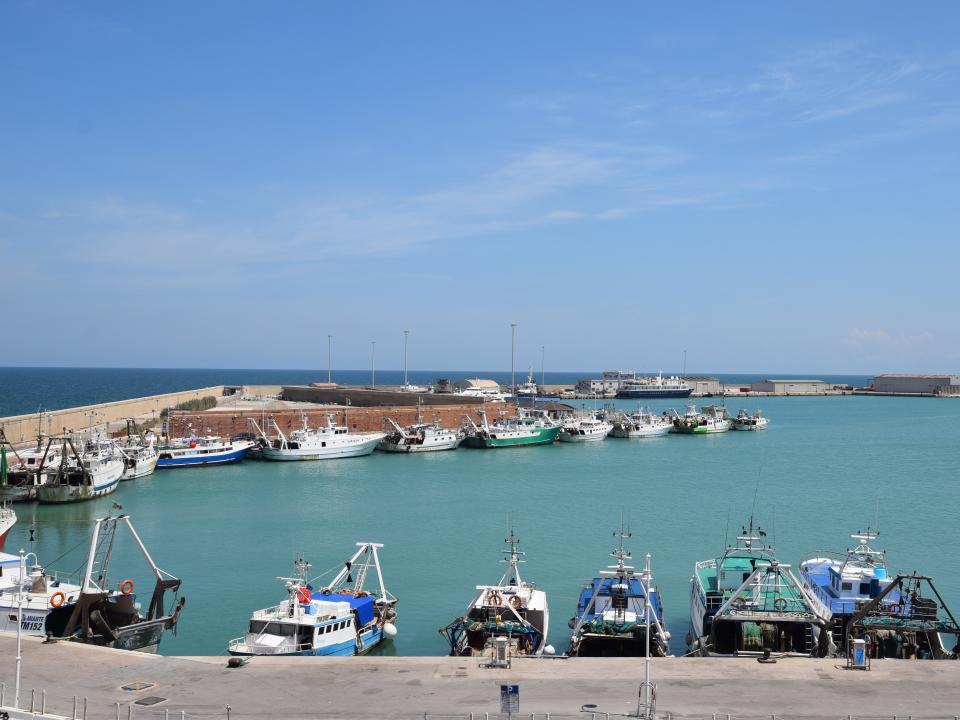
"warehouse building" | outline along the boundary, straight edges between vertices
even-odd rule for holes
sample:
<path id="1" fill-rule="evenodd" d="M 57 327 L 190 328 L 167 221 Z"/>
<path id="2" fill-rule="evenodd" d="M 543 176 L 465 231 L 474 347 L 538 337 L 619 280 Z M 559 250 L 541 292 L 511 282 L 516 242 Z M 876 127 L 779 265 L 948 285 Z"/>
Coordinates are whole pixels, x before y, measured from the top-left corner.
<path id="1" fill-rule="evenodd" d="M 831 389 L 831 385 L 823 380 L 795 379 L 768 379 L 752 383 L 751 387 L 754 392 L 765 392 L 780 395 L 799 395 L 822 394 Z"/>
<path id="2" fill-rule="evenodd" d="M 682 379 L 691 389 L 694 396 L 707 396 L 722 395 L 722 390 L 721 384 L 718 378 L 709 376 L 683 376 Z"/>
<path id="3" fill-rule="evenodd" d="M 960 376 L 945 374 L 882 374 L 874 377 L 873 382 L 874 392 L 883 393 L 921 394 L 942 396 L 947 395 L 960 395 Z"/>

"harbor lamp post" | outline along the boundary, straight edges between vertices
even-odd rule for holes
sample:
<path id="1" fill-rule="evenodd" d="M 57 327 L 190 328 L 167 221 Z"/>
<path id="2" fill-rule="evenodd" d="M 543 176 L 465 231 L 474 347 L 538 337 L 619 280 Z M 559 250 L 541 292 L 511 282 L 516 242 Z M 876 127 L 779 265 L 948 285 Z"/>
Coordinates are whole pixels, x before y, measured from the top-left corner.
<path id="1" fill-rule="evenodd" d="M 332 340 L 333 336 L 330 334 L 328 334 L 328 384 L 332 383 Z"/>
<path id="2" fill-rule="evenodd" d="M 545 384 L 545 366 L 544 361 L 545 347 L 543 344 L 541 347 L 541 394 L 543 394 L 543 388 Z"/>
<path id="3" fill-rule="evenodd" d="M 409 330 L 404 330 L 404 365 L 403 384 L 405 388 L 408 384 L 407 361 L 407 350 L 408 342 Z"/>
<path id="4" fill-rule="evenodd" d="M 515 394 L 516 390 L 515 379 L 515 332 L 517 325 L 516 323 L 511 323 L 511 394 Z"/>
<path id="5" fill-rule="evenodd" d="M 18 710 L 20 705 L 19 700 L 20 695 L 21 673 L 22 658 L 21 653 L 21 645 L 23 598 L 23 584 L 25 576 L 25 569 L 24 560 L 25 554 L 22 547 L 19 552 L 18 604 L 17 629 L 17 650 L 16 654 L 15 697 L 14 707 Z"/>
<path id="6" fill-rule="evenodd" d="M 371 341 L 371 387 L 375 389 L 375 341 Z"/>

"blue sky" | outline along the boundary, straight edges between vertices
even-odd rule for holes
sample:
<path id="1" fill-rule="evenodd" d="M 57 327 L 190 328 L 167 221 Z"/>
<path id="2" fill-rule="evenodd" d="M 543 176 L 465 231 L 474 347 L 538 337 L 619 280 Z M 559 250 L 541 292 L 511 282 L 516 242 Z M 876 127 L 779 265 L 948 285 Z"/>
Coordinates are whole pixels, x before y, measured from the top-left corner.
<path id="1" fill-rule="evenodd" d="M 7 330 L 0 364 L 214 367 L 324 367 L 327 334 L 334 334 L 336 367 L 367 368 L 372 339 L 382 368 L 402 365 L 402 329 L 411 330 L 411 366 L 446 369 L 509 368 L 510 322 L 518 323 L 518 367 L 537 362 L 543 344 L 552 370 L 676 367 L 685 348 L 689 369 L 718 372 L 855 372 L 960 370 L 960 325 L 957 321 L 958 133 L 960 129 L 960 7 L 953 3 L 728 4 L 576 3 L 83 3 L 11 1 L 0 4 L 0 296 Z"/>

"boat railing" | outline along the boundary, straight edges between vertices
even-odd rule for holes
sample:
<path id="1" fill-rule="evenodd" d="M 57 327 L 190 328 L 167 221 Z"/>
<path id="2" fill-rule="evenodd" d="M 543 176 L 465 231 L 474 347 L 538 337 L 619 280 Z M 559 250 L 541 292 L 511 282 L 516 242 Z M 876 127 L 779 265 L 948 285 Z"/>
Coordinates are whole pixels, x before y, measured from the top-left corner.
<path id="1" fill-rule="evenodd" d="M 313 645 L 310 643 L 302 643 L 295 646 L 283 643 L 275 647 L 256 645 L 257 655 L 266 655 L 283 654 L 300 653 L 313 650 Z M 250 653 L 251 649 L 245 637 L 241 637 L 230 640 L 228 644 L 228 651 L 233 652 Z"/>

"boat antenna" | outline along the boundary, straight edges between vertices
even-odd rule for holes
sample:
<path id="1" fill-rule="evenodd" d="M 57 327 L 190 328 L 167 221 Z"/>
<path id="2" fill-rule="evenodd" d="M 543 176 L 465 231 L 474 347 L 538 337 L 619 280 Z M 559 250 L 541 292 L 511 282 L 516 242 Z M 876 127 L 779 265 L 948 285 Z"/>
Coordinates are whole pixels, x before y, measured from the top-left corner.
<path id="1" fill-rule="evenodd" d="M 723 545 L 727 545 L 729 541 L 729 530 L 730 512 L 730 508 L 728 504 L 728 509 L 727 514 L 726 523 L 723 541 Z"/>
<path id="2" fill-rule="evenodd" d="M 879 534 L 879 495 L 875 500 L 875 519 L 874 526 L 877 534 Z"/>

